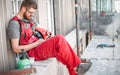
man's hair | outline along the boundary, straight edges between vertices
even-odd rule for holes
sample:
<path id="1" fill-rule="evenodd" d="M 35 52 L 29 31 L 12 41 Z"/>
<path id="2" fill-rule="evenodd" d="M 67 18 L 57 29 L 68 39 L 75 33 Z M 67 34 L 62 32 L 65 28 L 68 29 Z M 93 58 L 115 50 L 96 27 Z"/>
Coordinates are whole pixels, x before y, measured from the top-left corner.
<path id="1" fill-rule="evenodd" d="M 37 7 L 38 9 L 37 4 L 35 0 L 23 0 L 20 8 L 21 10 L 22 7 L 31 8 L 37 9 Z"/>

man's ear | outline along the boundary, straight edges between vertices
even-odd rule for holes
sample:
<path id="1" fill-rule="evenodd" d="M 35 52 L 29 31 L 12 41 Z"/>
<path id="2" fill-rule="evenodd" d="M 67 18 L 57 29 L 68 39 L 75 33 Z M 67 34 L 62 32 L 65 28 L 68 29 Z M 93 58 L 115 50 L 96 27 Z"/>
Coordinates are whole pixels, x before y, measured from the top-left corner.
<path id="1" fill-rule="evenodd" d="M 26 7 L 22 7 L 22 12 L 26 12 Z"/>

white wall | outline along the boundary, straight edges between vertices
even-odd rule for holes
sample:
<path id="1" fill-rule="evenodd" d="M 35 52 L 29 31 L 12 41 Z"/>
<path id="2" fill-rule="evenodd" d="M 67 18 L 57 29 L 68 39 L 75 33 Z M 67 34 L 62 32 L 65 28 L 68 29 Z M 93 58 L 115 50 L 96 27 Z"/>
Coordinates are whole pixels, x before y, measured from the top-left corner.
<path id="1" fill-rule="evenodd" d="M 53 0 L 38 0 L 38 8 L 39 18 L 39 22 L 41 26 L 42 27 L 50 31 L 54 32 L 54 22 L 53 17 L 54 19 L 53 14 L 53 5 L 52 4 Z"/>
<path id="2" fill-rule="evenodd" d="M 115 9 L 119 14 L 120 12 L 120 1 L 115 1 Z"/>
<path id="3" fill-rule="evenodd" d="M 61 33 L 65 35 L 71 31 L 71 30 L 75 28 L 75 4 L 74 0 L 55 0 L 55 21 L 56 29 L 57 33 Z"/>
<path id="4" fill-rule="evenodd" d="M 1 9 L 0 16 L 0 70 L 7 70 L 9 68 L 8 63 L 7 49 L 6 36 L 6 32 L 5 19 L 5 9 L 4 11 L 5 5 L 5 1 L 4 0 L 0 0 L 0 11 Z"/>

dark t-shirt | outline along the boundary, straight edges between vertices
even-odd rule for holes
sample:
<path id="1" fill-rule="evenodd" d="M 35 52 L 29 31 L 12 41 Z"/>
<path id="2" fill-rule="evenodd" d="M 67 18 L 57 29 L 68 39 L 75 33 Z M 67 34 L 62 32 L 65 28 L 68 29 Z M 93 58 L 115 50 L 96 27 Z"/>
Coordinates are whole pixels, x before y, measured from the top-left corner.
<path id="1" fill-rule="evenodd" d="M 20 26 L 18 21 L 14 20 L 10 20 L 8 26 L 7 30 L 8 34 L 8 38 L 11 39 L 19 39 L 20 37 Z M 35 26 L 36 28 L 37 24 L 36 22 L 35 25 L 34 24 L 32 29 L 34 29 Z M 22 20 L 22 21 L 26 21 L 27 20 Z M 27 21 L 27 22 L 28 22 L 29 21 Z"/>

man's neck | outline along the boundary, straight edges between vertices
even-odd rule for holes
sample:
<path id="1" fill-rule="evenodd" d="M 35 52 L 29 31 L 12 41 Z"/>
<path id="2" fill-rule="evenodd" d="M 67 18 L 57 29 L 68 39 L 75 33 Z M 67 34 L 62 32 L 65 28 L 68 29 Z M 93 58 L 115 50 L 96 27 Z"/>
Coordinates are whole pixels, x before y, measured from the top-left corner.
<path id="1" fill-rule="evenodd" d="M 23 13 L 19 12 L 16 16 L 20 19 L 23 19 Z"/>

